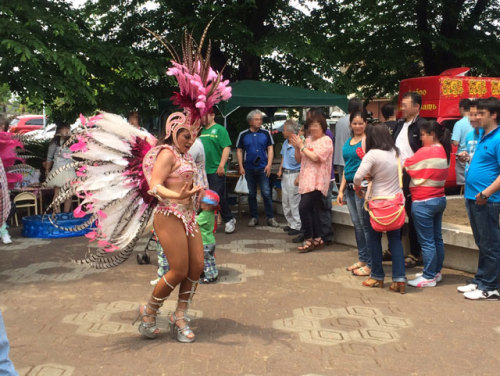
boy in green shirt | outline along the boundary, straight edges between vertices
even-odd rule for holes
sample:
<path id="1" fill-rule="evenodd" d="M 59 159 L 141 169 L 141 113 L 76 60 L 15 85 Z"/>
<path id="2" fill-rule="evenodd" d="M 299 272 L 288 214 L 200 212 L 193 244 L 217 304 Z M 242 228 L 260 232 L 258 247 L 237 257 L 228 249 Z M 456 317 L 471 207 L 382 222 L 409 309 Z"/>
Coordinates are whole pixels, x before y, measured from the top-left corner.
<path id="1" fill-rule="evenodd" d="M 210 190 L 206 190 L 201 202 L 201 207 L 202 211 L 197 215 L 196 220 L 199 226 L 202 238 L 204 250 L 204 269 L 200 279 L 200 283 L 212 283 L 216 281 L 218 277 L 218 271 L 215 260 L 215 246 L 216 244 L 214 235 L 215 217 L 215 212 L 219 205 L 219 195 L 214 191 Z"/>

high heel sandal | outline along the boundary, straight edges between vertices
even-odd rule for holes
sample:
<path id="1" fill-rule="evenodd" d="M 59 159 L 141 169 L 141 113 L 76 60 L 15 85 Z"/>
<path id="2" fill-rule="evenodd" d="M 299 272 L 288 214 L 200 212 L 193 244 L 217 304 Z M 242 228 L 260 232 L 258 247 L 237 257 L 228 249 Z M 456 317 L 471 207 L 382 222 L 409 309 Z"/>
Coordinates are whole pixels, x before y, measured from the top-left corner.
<path id="1" fill-rule="evenodd" d="M 156 322 L 156 318 L 159 313 L 159 310 L 163 303 L 168 297 L 158 298 L 153 295 L 152 294 L 150 299 L 146 305 L 139 305 L 138 310 L 138 314 L 136 318 L 132 323 L 133 326 L 140 318 L 141 321 L 138 329 L 141 335 L 147 338 L 154 339 L 157 337 L 160 332 Z M 166 285 L 173 290 L 174 288 L 166 279 L 164 275 L 162 278 Z M 154 319 L 150 321 L 144 321 L 144 317 L 150 317 Z M 146 312 L 148 308 L 155 313 L 150 314 Z"/>
<path id="2" fill-rule="evenodd" d="M 301 253 L 307 253 L 313 251 L 316 247 L 313 240 L 312 239 L 308 239 L 304 241 L 302 246 L 300 246 L 297 248 L 300 254 Z"/>
<path id="3" fill-rule="evenodd" d="M 133 326 L 140 318 L 141 321 L 138 329 L 141 335 L 148 338 L 153 339 L 157 337 L 159 333 L 159 329 L 156 323 L 156 317 L 158 313 L 158 308 L 153 308 L 149 303 L 146 305 L 140 305 L 138 308 L 138 314 L 136 318 L 132 323 Z M 151 317 L 155 319 L 151 321 L 144 321 L 144 317 Z M 147 308 L 155 312 L 153 314 L 147 314 Z"/>
<path id="4" fill-rule="evenodd" d="M 169 323 L 171 326 L 171 334 L 173 338 L 182 343 L 190 343 L 194 342 L 195 338 L 194 333 L 187 323 L 184 327 L 180 328 L 176 323 L 182 320 L 188 323 L 189 319 L 185 316 L 178 318 L 174 312 L 169 319 Z"/>
<path id="5" fill-rule="evenodd" d="M 377 280 L 372 278 L 368 278 L 368 279 L 362 282 L 362 285 L 367 287 L 374 288 L 374 287 L 383 288 L 384 281 L 382 280 Z"/>
<path id="6" fill-rule="evenodd" d="M 391 286 L 388 289 L 394 292 L 398 292 L 401 294 L 405 294 L 405 290 L 406 284 L 405 282 L 392 282 Z"/>
<path id="7" fill-rule="evenodd" d="M 192 283 L 190 291 L 179 292 L 179 296 L 187 294 L 189 299 L 185 300 L 179 299 L 177 303 L 186 303 L 186 308 L 181 310 L 177 306 L 177 310 L 169 318 L 169 322 L 171 326 L 171 332 L 172 338 L 174 338 L 178 341 L 184 343 L 189 343 L 194 342 L 195 338 L 194 333 L 191 329 L 187 323 L 191 320 L 185 315 L 192 301 L 192 297 L 194 296 L 198 282 L 198 281 L 192 281 L 189 277 L 186 279 Z M 185 326 L 181 328 L 177 325 L 177 321 L 184 321 L 186 322 Z M 176 313 L 178 310 L 184 313 L 182 317 L 177 317 Z"/>

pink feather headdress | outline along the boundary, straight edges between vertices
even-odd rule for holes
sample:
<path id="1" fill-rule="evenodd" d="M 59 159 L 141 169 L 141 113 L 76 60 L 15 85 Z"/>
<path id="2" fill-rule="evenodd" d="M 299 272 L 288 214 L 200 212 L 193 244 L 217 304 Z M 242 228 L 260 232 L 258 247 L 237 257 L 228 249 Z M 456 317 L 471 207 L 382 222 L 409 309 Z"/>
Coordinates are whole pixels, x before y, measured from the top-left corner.
<path id="1" fill-rule="evenodd" d="M 179 91 L 174 93 L 171 99 L 174 104 L 184 109 L 193 125 L 202 117 L 211 112 L 212 108 L 221 101 L 227 101 L 231 96 L 231 88 L 229 85 L 229 80 L 223 80 L 222 71 L 218 73 L 210 67 L 211 40 L 209 40 L 204 57 L 202 53 L 202 49 L 210 22 L 205 28 L 197 48 L 193 36 L 185 31 L 182 43 L 182 60 L 173 48 L 158 35 L 148 29 L 146 29 L 164 45 L 172 56 L 172 66 L 167 71 L 167 75 L 174 76 L 178 82 L 179 87 Z"/>

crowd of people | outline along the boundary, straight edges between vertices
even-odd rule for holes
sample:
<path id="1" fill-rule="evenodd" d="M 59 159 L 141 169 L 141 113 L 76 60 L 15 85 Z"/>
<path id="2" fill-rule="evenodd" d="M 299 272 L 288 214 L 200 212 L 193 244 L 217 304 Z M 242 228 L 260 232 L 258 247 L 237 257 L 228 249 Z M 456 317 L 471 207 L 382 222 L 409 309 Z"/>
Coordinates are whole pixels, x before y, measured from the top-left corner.
<path id="1" fill-rule="evenodd" d="M 303 127 L 294 119 L 285 120 L 282 132 L 284 137 L 277 176 L 281 181 L 283 211 L 286 222 L 284 229 L 299 244 L 298 253 L 306 253 L 319 249 L 333 241 L 331 221 L 332 192 L 337 192 L 336 203 L 347 207 L 353 223 L 359 258 L 345 269 L 355 275 L 366 277 L 362 286 L 383 288 L 385 275 L 382 261 L 392 260 L 391 291 L 405 293 L 407 285 L 419 288 L 436 286 L 441 280 L 445 253 L 442 235 L 442 217 L 446 207 L 445 184 L 450 164 L 452 141 L 457 144 L 457 183 L 465 186 L 465 204 L 479 253 L 478 271 L 472 280 L 457 289 L 468 299 L 499 300 L 500 244 L 500 132 L 498 128 L 500 100 L 493 98 L 461 102 L 464 118 L 456 124 L 453 133 L 437 122 L 419 117 L 422 100 L 419 94 L 411 92 L 403 95 L 401 106 L 402 119 L 395 121 L 394 106 L 386 105 L 382 110 L 385 122 L 369 122 L 360 100 L 350 99 L 347 116 L 339 120 L 333 135 L 320 109 L 309 109 Z M 149 193 L 160 201 L 154 210 L 154 229 L 159 242 L 160 266 L 149 301 L 138 308 L 139 332 L 146 337 L 154 338 L 160 333 L 155 321 L 158 310 L 176 286 L 180 284 L 177 308 L 169 317 L 173 337 L 182 342 L 192 342 L 195 338 L 185 315 L 199 282 L 210 283 L 217 281 L 218 273 L 215 258 L 215 241 L 216 215 L 220 212 L 226 234 L 235 232 L 236 220 L 227 202 L 226 177 L 231 141 L 226 128 L 216 123 L 213 109 L 199 119 L 200 128 L 195 131 L 185 123 L 169 118 L 166 138 L 156 150 L 148 179 Z M 271 133 L 262 127 L 264 113 L 253 109 L 247 116 L 249 128 L 239 134 L 236 144 L 239 173 L 245 176 L 249 193 L 250 228 L 259 224 L 257 186 L 261 191 L 267 225 L 278 227 L 273 208 L 270 180 L 275 142 Z M 71 163 L 65 143 L 69 136 L 69 127 L 61 125 L 51 143 L 45 167 L 48 173 L 62 167 L 63 172 L 48 182 L 57 189 L 72 177 L 64 166 Z M 402 223 L 394 225 L 407 215 L 410 248 L 406 260 L 402 240 Z M 407 282 L 406 269 L 422 263 L 423 271 Z M 386 203 L 397 211 L 384 216 L 376 213 L 377 204 Z M 381 239 L 385 231 L 390 249 L 383 252 Z M 64 202 L 64 210 L 68 212 L 70 203 Z M 382 220 L 387 217 L 394 218 L 387 223 Z M 338 172 L 339 185 L 334 180 Z M 141 132 L 138 121 L 135 126 Z"/>

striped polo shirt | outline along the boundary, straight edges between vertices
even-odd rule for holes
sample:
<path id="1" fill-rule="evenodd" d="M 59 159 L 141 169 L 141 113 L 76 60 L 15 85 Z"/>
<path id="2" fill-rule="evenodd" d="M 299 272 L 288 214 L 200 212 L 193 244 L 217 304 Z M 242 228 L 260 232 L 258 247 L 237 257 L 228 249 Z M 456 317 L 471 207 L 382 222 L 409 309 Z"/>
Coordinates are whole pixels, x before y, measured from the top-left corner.
<path id="1" fill-rule="evenodd" d="M 438 197 L 443 197 L 445 194 L 444 187 L 448 174 L 448 163 L 445 150 L 441 144 L 434 145 L 420 148 L 414 155 L 406 159 L 405 165 L 408 175 L 412 178 L 409 187 L 412 197 L 412 201 L 420 201 Z"/>

